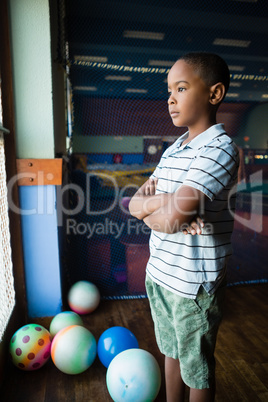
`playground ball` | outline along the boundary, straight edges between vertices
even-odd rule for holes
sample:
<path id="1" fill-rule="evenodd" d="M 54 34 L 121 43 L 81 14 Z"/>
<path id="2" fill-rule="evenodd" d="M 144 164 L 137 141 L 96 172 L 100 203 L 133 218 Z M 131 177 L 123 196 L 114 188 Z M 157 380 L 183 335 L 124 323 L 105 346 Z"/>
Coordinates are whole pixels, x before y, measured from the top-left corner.
<path id="1" fill-rule="evenodd" d="M 132 332 L 128 329 L 120 326 L 116 326 L 110 328 L 103 332 L 99 339 L 98 343 L 97 348 L 98 355 L 100 360 L 105 367 L 108 367 L 113 358 L 121 352 L 128 349 L 135 348 L 139 348 L 138 342 L 136 338 Z"/>
<path id="2" fill-rule="evenodd" d="M 79 315 L 72 311 L 66 311 L 58 314 L 51 320 L 49 331 L 52 337 L 53 337 L 62 329 L 69 326 L 74 325 L 79 325 L 83 326 L 83 322 L 81 317 Z"/>
<path id="3" fill-rule="evenodd" d="M 127 211 L 128 211 L 128 207 L 131 199 L 131 197 L 122 197 L 121 204 L 124 210 Z"/>
<path id="4" fill-rule="evenodd" d="M 100 300 L 100 294 L 98 289 L 93 283 L 86 281 L 78 281 L 73 285 L 69 291 L 68 296 L 68 302 L 71 309 L 75 312 L 79 314 L 87 314 L 92 312 L 98 307 Z"/>
<path id="5" fill-rule="evenodd" d="M 89 368 L 95 359 L 97 351 L 96 340 L 91 332 L 83 326 L 73 325 L 60 330 L 53 339 L 51 349 L 51 357 L 56 367 L 61 371 L 67 374 L 78 374 L 83 372 Z"/>
<path id="6" fill-rule="evenodd" d="M 29 371 L 38 369 L 44 365 L 50 357 L 51 341 L 51 337 L 49 331 L 40 325 L 34 324 L 27 324 L 16 331 L 11 339 L 9 348 L 13 364 L 19 368 L 23 370 Z"/>
<path id="7" fill-rule="evenodd" d="M 106 378 L 107 388 L 112 399 L 117 402 L 134 402 L 154 401 L 159 391 L 161 383 L 161 374 L 159 366 L 153 355 L 142 349 L 128 349 L 117 355 L 111 362 L 107 370 Z"/>

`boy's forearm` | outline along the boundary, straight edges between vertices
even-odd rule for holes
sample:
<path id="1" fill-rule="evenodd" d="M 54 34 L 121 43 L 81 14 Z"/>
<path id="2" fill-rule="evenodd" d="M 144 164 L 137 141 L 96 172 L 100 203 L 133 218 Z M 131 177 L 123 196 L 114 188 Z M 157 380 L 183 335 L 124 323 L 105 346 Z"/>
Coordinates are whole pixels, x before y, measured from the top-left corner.
<path id="1" fill-rule="evenodd" d="M 163 210 L 162 212 L 161 208 L 155 211 L 151 214 L 144 217 L 143 220 L 147 226 L 151 229 L 159 232 L 168 233 L 170 234 L 175 233 L 181 230 L 183 224 L 190 221 L 192 217 L 192 216 L 187 217 L 185 216 L 181 216 L 181 217 L 174 220 L 170 219 L 170 218 Z"/>
<path id="2" fill-rule="evenodd" d="M 170 198 L 166 204 L 162 206 L 157 209 L 151 214 L 142 218 L 148 227 L 156 231 L 161 232 L 172 234 L 182 230 L 182 226 L 188 223 L 199 213 L 199 209 L 204 199 L 204 195 L 196 190 L 193 189 L 186 186 L 182 186 L 176 193 L 172 194 Z"/>
<path id="3" fill-rule="evenodd" d="M 166 193 L 162 194 L 150 195 L 146 195 L 142 193 L 137 192 L 132 198 L 129 204 L 129 210 L 131 215 L 139 219 L 143 219 L 157 210 L 166 204 L 170 198 L 172 194 Z"/>

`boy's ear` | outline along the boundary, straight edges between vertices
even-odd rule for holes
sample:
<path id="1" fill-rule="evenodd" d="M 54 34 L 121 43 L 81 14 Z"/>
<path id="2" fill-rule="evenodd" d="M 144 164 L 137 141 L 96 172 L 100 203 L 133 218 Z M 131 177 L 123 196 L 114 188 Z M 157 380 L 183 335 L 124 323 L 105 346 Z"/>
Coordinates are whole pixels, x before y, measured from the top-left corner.
<path id="1" fill-rule="evenodd" d="M 222 101 L 224 97 L 225 93 L 225 85 L 224 87 L 223 83 L 219 82 L 211 87 L 210 90 L 210 102 L 212 105 L 216 105 Z"/>

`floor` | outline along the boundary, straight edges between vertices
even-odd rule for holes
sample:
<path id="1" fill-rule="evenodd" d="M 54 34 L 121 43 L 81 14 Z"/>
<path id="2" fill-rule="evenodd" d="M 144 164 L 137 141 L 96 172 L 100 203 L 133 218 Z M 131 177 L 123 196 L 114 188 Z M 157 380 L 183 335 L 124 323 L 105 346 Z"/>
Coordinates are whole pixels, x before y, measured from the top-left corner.
<path id="1" fill-rule="evenodd" d="M 216 350 L 217 370 L 217 385 L 216 402 L 247 402 L 268 401 L 268 325 L 267 321 L 268 313 L 268 284 L 229 287 L 227 290 L 226 313 L 219 332 Z M 111 401 L 106 385 L 106 369 L 97 358 L 91 367 L 83 373 L 78 375 L 68 375 L 63 373 L 56 368 L 51 360 L 40 369 L 33 372 L 25 372 L 18 369 L 8 361 L 6 371 L 6 377 L 1 394 L 1 402 L 107 402 Z M 130 300 L 102 301 L 97 310 L 90 315 L 83 317 L 84 325 L 93 333 L 97 340 L 103 331 L 112 326 L 116 325 L 125 326 L 133 332 L 138 340 L 140 348 L 144 349 L 152 353 L 159 363 L 162 374 L 162 384 L 156 402 L 165 402 L 165 392 L 163 366 L 163 357 L 158 350 L 155 340 L 147 298 Z M 48 328 L 50 321 L 45 319 L 41 323 Z"/>

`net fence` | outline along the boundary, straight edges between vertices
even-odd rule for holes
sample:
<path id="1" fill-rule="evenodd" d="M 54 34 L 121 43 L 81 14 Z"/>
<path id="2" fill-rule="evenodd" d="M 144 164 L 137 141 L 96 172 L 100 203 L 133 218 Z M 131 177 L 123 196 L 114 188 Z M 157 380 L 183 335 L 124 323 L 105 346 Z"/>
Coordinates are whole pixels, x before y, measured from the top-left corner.
<path id="1" fill-rule="evenodd" d="M 149 255 L 149 231 L 145 224 L 132 217 L 128 210 L 129 199 L 153 172 L 162 154 L 186 129 L 174 127 L 167 112 L 167 74 L 170 68 L 164 54 L 156 66 L 153 65 L 153 48 L 151 65 L 145 64 L 144 59 L 145 48 L 136 46 L 135 56 L 126 48 L 112 43 L 111 37 L 127 32 L 124 21 L 121 25 L 109 25 L 94 29 L 98 21 L 94 22 L 81 11 L 75 15 L 71 12 L 74 2 L 68 1 L 62 4 L 61 13 L 64 17 L 65 30 L 61 30 L 59 37 L 60 58 L 66 66 L 68 78 L 67 82 L 70 149 L 69 176 L 71 187 L 69 194 L 70 212 L 64 221 L 67 240 L 67 250 L 65 258 L 64 273 L 70 285 L 79 280 L 93 281 L 100 289 L 104 298 L 146 297 L 144 284 L 145 270 Z M 234 252 L 228 263 L 228 285 L 267 282 L 265 249 L 267 240 L 266 222 L 267 216 L 267 188 L 265 183 L 268 163 L 266 149 L 250 149 L 245 141 L 241 148 L 241 161 L 237 199 L 237 209 L 233 240 Z M 245 128 L 245 116 L 257 102 L 237 102 L 228 97 L 218 112 L 218 121 L 223 122 L 229 135 L 235 139 Z M 234 82 L 251 79 L 235 72 L 230 78 Z M 105 38 L 106 46 L 100 44 L 98 34 Z M 181 35 L 187 36 L 187 27 L 181 27 Z M 181 55 L 174 50 L 174 61 Z M 140 26 L 137 21 L 132 27 L 138 30 Z M 256 165 L 257 160 L 262 161 L 263 165 Z M 133 44 L 140 39 L 133 39 Z M 151 33 L 154 27 L 152 22 Z"/>
<path id="2" fill-rule="evenodd" d="M 15 297 L 13 273 L 13 269 L 11 257 L 10 235 L 9 226 L 7 195 L 6 176 L 5 163 L 4 142 L 3 133 L 0 127 L 0 342 L 1 340 L 7 325 L 15 304 Z"/>

